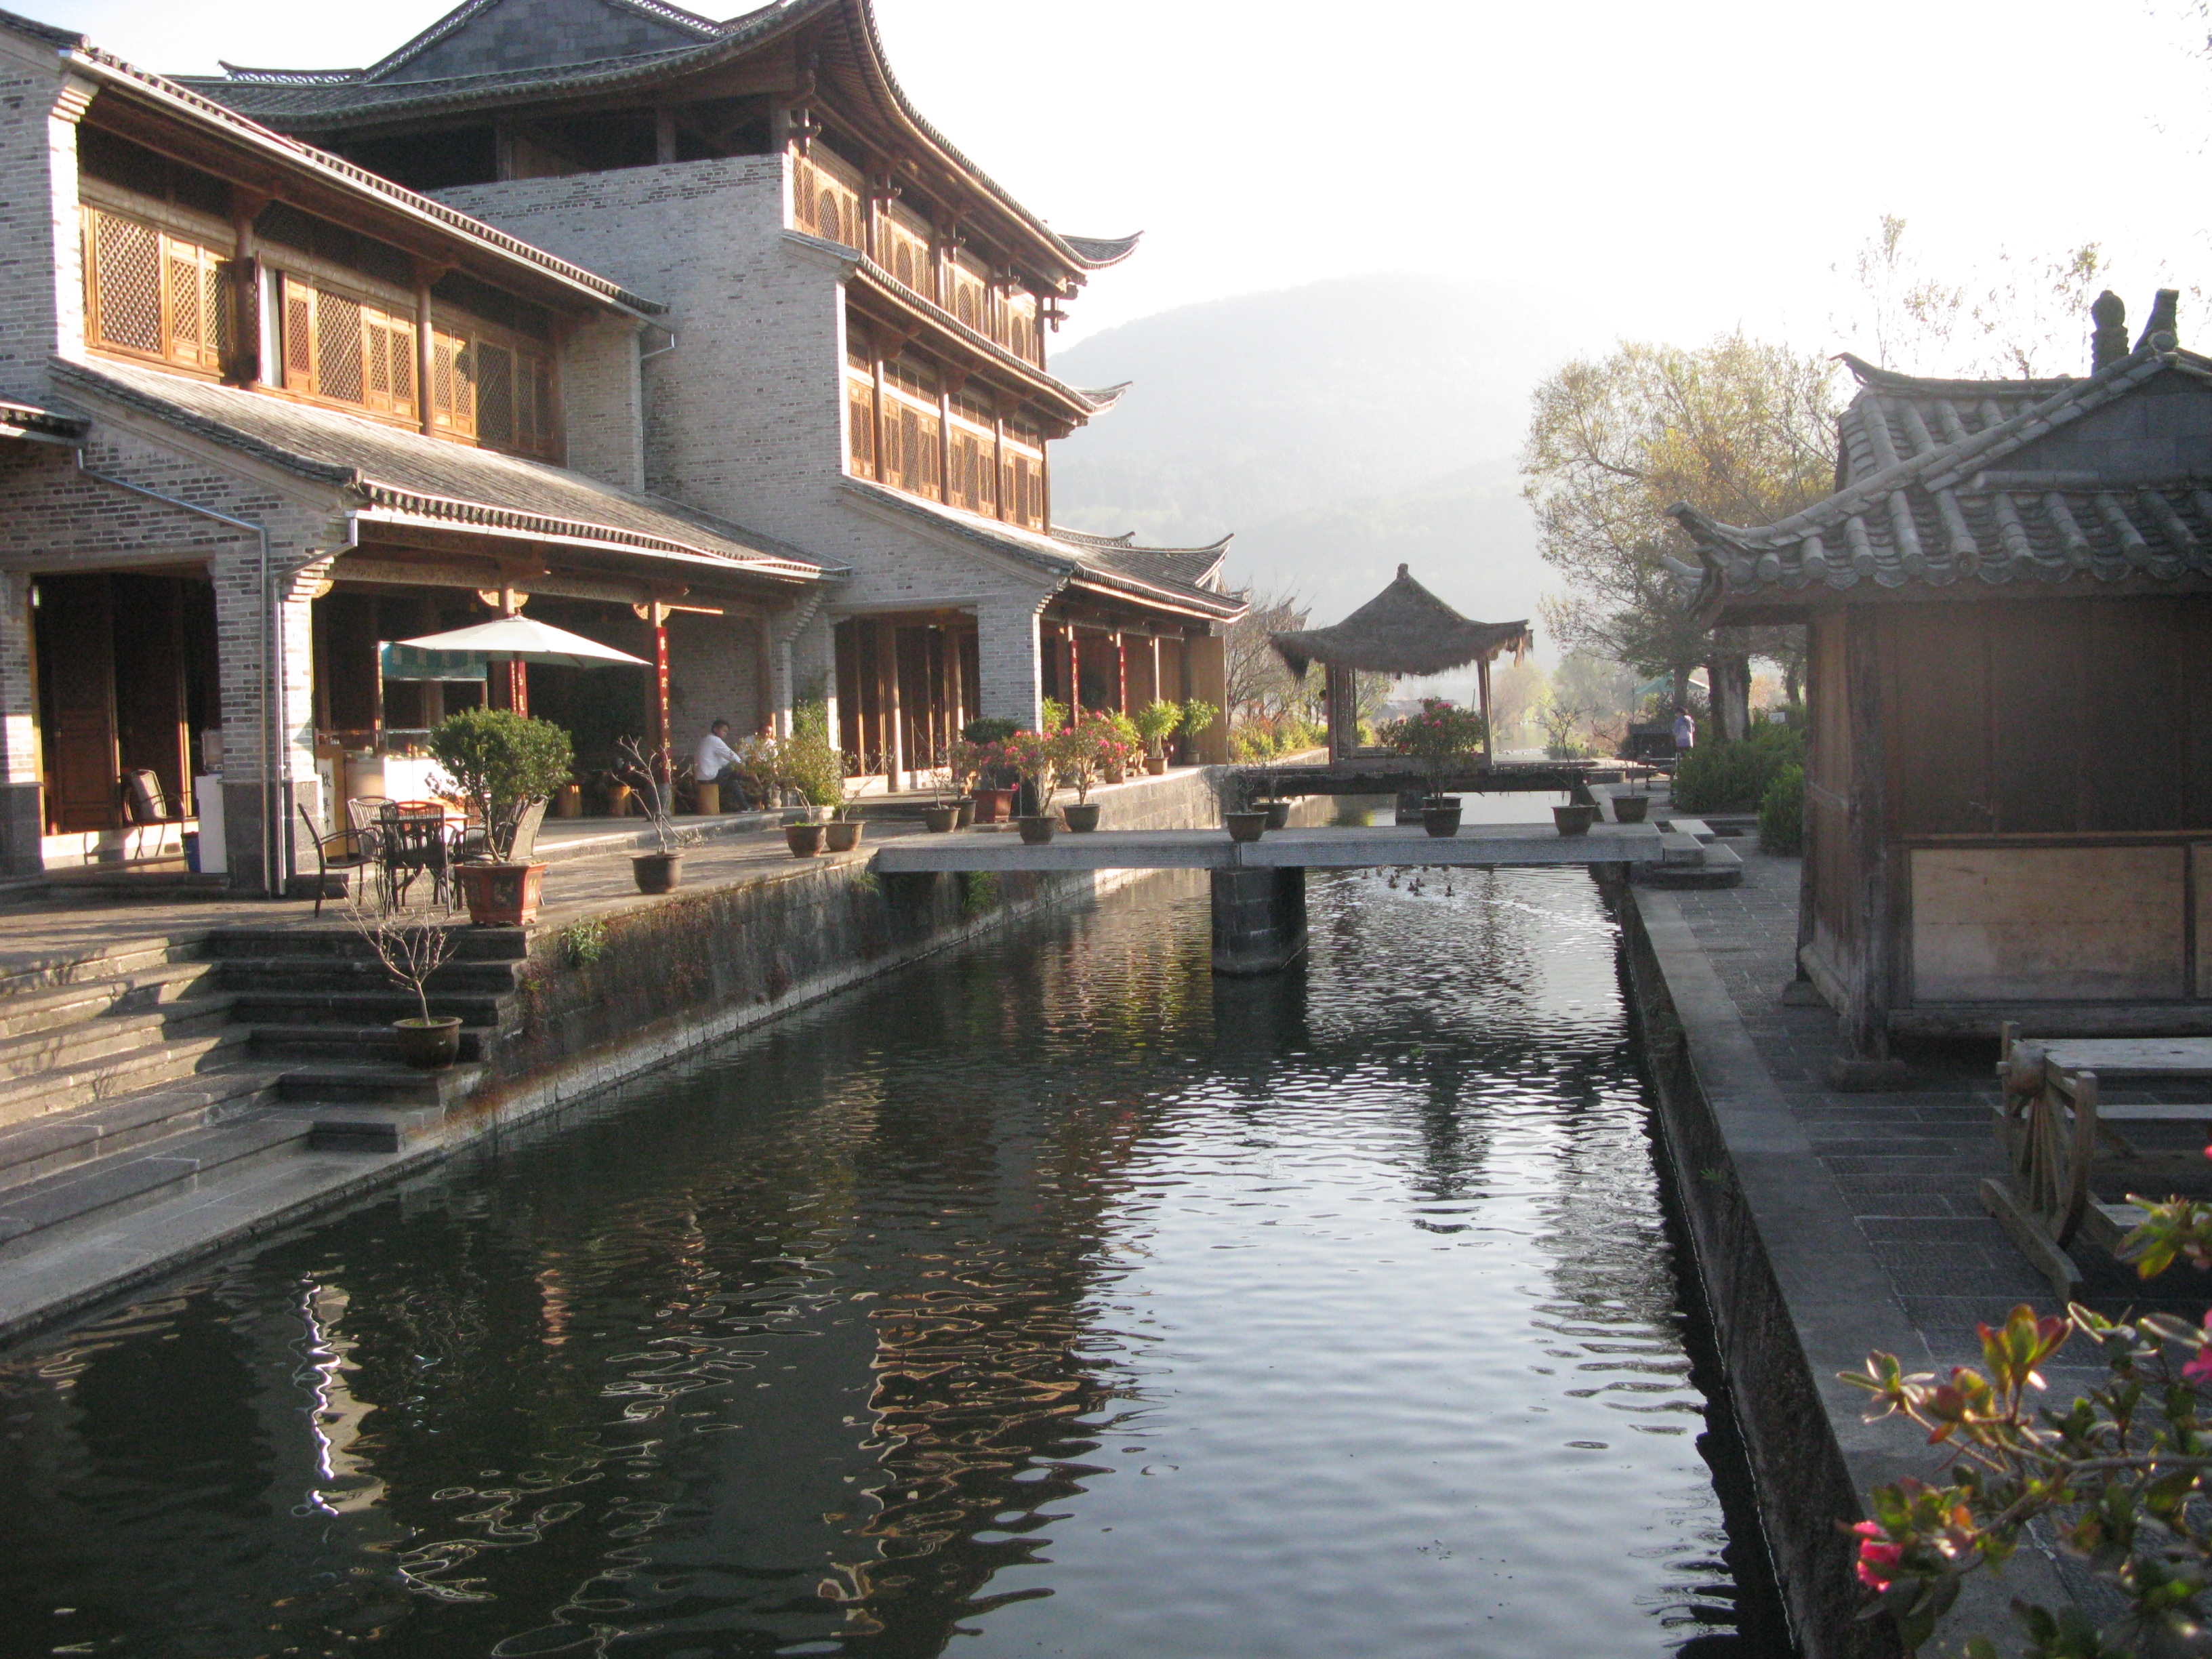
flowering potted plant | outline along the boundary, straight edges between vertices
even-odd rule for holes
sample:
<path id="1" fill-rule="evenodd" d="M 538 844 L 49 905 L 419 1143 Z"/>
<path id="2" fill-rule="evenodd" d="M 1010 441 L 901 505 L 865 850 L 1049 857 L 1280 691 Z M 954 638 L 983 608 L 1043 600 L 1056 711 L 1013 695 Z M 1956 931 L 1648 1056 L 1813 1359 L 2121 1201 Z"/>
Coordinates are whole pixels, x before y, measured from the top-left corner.
<path id="1" fill-rule="evenodd" d="M 1049 741 L 1057 757 L 1059 778 L 1075 790 L 1076 802 L 1063 810 L 1062 817 L 1071 832 L 1087 833 L 1096 830 L 1101 808 L 1087 799 L 1091 788 L 1115 762 L 1126 758 L 1127 750 L 1115 734 L 1111 717 L 1092 716 L 1055 734 Z"/>
<path id="2" fill-rule="evenodd" d="M 1483 718 L 1478 711 L 1461 708 L 1443 698 L 1423 697 L 1419 712 L 1387 724 L 1378 734 L 1385 746 L 1413 758 L 1420 764 L 1430 788 L 1423 804 L 1423 823 L 1431 836 L 1449 836 L 1457 834 L 1461 809 L 1457 799 L 1442 793 L 1443 781 L 1455 767 L 1464 767 L 1480 749 L 1486 732 Z"/>
<path id="3" fill-rule="evenodd" d="M 981 717 L 966 724 L 962 732 L 962 741 L 972 747 L 975 766 L 974 822 L 985 824 L 1006 822 L 1012 815 L 1018 778 L 1002 746 L 1019 728 L 1015 721 Z"/>
<path id="4" fill-rule="evenodd" d="M 1168 766 L 1164 744 L 1182 725 L 1184 710 L 1180 703 L 1167 700 L 1156 700 L 1138 712 L 1133 722 L 1145 749 L 1146 770 L 1152 775 L 1163 775 Z"/>
<path id="5" fill-rule="evenodd" d="M 431 732 L 426 745 L 445 775 L 469 802 L 483 828 L 481 847 L 455 867 L 472 923 L 520 927 L 533 919 L 540 902 L 544 864 L 515 857 L 519 834 L 527 819 L 534 843 L 535 820 L 553 793 L 567 781 L 574 765 L 569 734 L 556 726 L 503 710 L 477 708 L 455 713 Z"/>
<path id="6" fill-rule="evenodd" d="M 1056 735 L 1049 737 L 1041 732 L 1018 732 L 1006 739 L 1002 748 L 1024 784 L 1034 792 L 1037 812 L 1019 817 L 1017 821 L 1024 841 L 1033 845 L 1050 842 L 1055 823 L 1050 812 L 1051 799 L 1060 780 L 1060 756 Z"/>

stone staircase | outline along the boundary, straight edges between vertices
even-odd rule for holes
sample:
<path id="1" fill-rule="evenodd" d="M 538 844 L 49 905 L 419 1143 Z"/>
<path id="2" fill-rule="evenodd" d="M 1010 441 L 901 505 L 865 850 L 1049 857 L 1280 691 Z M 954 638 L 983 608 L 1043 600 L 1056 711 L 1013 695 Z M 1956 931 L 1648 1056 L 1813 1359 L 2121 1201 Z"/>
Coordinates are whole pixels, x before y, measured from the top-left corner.
<path id="1" fill-rule="evenodd" d="M 441 1073 L 422 1073 L 398 1063 L 388 1022 L 414 1011 L 410 995 L 393 989 L 365 942 L 345 929 L 293 924 L 140 939 L 0 972 L 0 1263 L 63 1223 L 108 1218 L 193 1191 L 210 1172 L 310 1152 L 396 1152 L 439 1133 L 447 1109 L 472 1089 L 512 1012 L 525 939 L 521 929 L 460 929 L 456 953 L 431 981 L 433 1011 L 464 1018 L 463 1063 Z"/>

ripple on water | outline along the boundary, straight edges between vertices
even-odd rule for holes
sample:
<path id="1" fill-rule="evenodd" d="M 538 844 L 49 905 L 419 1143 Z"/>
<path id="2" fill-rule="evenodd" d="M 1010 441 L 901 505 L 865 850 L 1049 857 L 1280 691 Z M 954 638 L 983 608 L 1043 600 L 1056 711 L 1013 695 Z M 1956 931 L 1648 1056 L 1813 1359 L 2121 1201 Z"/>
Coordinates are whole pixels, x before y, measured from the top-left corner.
<path id="1" fill-rule="evenodd" d="M 1204 889 L 1165 880 L 794 1017 L 362 1206 L 198 1272 L 163 1295 L 91 1320 L 0 1364 L 0 1587 L 15 1650 L 144 1654 L 720 1655 L 972 1653 L 1255 1658 L 1782 1651 L 1770 1595 L 1743 1565 L 1706 1461 L 1717 1450 L 1678 1294 L 1617 983 L 1613 924 L 1580 872 L 1316 878 L 1310 962 L 1265 981 L 1216 981 L 1206 970 Z"/>

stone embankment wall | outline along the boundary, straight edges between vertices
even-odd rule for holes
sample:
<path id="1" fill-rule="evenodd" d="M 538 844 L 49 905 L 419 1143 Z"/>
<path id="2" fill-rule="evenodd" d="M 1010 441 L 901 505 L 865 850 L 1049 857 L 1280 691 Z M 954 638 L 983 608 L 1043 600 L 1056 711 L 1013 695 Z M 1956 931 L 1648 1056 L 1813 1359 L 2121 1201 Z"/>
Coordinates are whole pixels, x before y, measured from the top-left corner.
<path id="1" fill-rule="evenodd" d="M 1790 1304 L 1746 1194 L 1736 1155 L 1702 1083 L 1665 975 L 1631 887 L 1617 886 L 1631 1010 L 1656 1091 L 1662 1165 L 1690 1239 L 1693 1276 L 1702 1296 L 1747 1452 L 1774 1569 L 1805 1659 L 1895 1659 L 1902 1652 L 1890 1621 L 1861 1620 L 1854 1572 L 1855 1540 L 1838 1528 L 1836 1517 L 1862 1512 L 1855 1482 L 1832 1427 Z"/>
<path id="2" fill-rule="evenodd" d="M 501 1036 L 491 1077 L 461 1110 L 501 1120 L 517 1119 L 621 1079 L 800 1006 L 1048 907 L 1081 902 L 1130 878 L 1121 873 L 876 876 L 864 856 L 794 860 L 787 870 L 738 884 L 685 890 L 600 918 L 588 932 L 597 958 L 583 962 L 572 933 L 550 929 L 533 933 L 519 997 L 519 1017 Z M 1094 789 L 1105 829 L 1189 829 L 1218 823 L 1214 768 Z"/>

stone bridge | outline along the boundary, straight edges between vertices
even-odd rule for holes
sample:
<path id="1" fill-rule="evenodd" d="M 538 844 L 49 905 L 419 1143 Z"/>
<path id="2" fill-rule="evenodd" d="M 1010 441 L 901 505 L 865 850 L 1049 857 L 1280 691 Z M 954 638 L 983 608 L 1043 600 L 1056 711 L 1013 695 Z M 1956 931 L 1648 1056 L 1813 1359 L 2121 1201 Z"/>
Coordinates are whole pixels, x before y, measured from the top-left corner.
<path id="1" fill-rule="evenodd" d="M 1223 829 L 1059 833 L 1048 844 L 1027 845 L 1011 832 L 994 829 L 898 839 L 882 847 L 874 866 L 886 877 L 963 872 L 1188 869 L 1211 872 L 1212 893 L 1212 963 L 1216 973 L 1251 974 L 1277 970 L 1300 955 L 1306 944 L 1304 873 L 1308 869 L 1525 866 L 1625 866 L 1663 862 L 1681 854 L 1654 825 L 1601 823 L 1582 836 L 1563 836 L 1549 825 L 1477 825 L 1454 837 L 1431 836 L 1419 826 L 1294 828 L 1269 831 L 1258 842 L 1234 843 Z"/>

